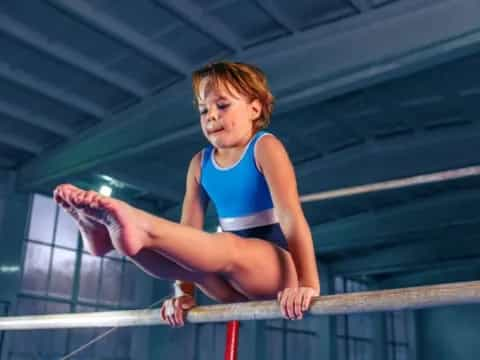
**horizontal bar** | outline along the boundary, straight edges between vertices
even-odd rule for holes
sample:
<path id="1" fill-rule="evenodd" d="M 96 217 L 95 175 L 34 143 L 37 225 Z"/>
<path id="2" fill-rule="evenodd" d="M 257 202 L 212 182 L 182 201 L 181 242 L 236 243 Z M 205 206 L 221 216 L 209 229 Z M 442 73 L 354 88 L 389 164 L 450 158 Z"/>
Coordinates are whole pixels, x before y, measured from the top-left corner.
<path id="1" fill-rule="evenodd" d="M 480 175 L 480 166 L 473 166 L 428 174 L 427 174 L 375 183 L 351 187 L 346 188 L 315 193 L 304 195 L 300 197 L 301 202 L 310 202 L 330 199 L 355 195 L 369 193 L 418 185 L 453 180 L 467 177 Z"/>
<path id="2" fill-rule="evenodd" d="M 332 315 L 425 308 L 452 305 L 480 303 L 480 281 L 446 284 L 398 289 L 323 296 L 314 299 L 311 307 L 306 316 Z M 117 311 L 106 312 L 44 315 L 11 317 L 0 317 L 0 330 L 22 330 L 72 328 L 117 327 L 156 325 L 167 325 L 160 317 L 159 309 L 143 310 Z M 252 302 L 199 306 L 193 309 L 187 314 L 186 321 L 190 323 L 201 323 L 224 322 L 234 320 L 261 320 L 282 318 L 278 303 L 273 301 Z"/>

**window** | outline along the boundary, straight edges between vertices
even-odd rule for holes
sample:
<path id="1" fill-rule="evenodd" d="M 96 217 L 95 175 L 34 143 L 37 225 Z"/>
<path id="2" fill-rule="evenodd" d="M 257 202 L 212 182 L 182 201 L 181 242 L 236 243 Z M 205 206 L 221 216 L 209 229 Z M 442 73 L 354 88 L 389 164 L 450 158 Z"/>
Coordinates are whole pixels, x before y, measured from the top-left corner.
<path id="1" fill-rule="evenodd" d="M 292 358 L 293 354 L 298 359 L 311 359 L 315 353 L 318 340 L 314 318 L 305 318 L 301 321 L 291 321 L 283 319 L 275 320 L 269 320 L 265 321 L 265 330 L 266 342 L 265 347 L 267 350 L 267 356 L 269 359 L 284 360 Z"/>
<path id="2" fill-rule="evenodd" d="M 8 316 L 9 302 L 4 301 L 0 301 L 0 316 Z M 4 336 L 4 332 L 0 332 L 0 354 L 2 353 Z"/>
<path id="3" fill-rule="evenodd" d="M 407 360 L 409 347 L 408 336 L 407 332 L 408 314 L 406 311 L 400 311 L 396 312 L 385 313 L 386 327 L 386 338 L 387 344 L 388 360 Z"/>
<path id="4" fill-rule="evenodd" d="M 344 315 L 336 316 L 337 359 L 342 360 L 372 359 L 374 355 L 374 339 L 376 335 L 381 335 L 374 332 L 374 320 L 372 314 L 355 314 L 353 315 Z M 409 338 L 408 329 L 410 329 L 409 322 L 411 319 L 411 312 L 404 311 L 382 313 L 381 319 L 377 317 L 377 321 L 381 321 L 386 331 L 384 336 L 380 337 L 387 343 L 383 350 L 377 349 L 377 351 L 388 352 L 380 357 L 389 360 L 409 360 Z M 361 291 L 368 291 L 368 287 L 366 284 L 341 277 L 335 277 L 335 293 L 349 293 Z"/>
<path id="5" fill-rule="evenodd" d="M 21 290 L 18 296 L 16 310 L 17 315 L 33 314 L 104 311 L 129 308 L 137 308 L 148 305 L 150 298 L 151 279 L 123 257 L 113 251 L 102 258 L 92 256 L 83 250 L 81 240 L 75 223 L 51 198 L 37 194 L 33 196 L 27 234 L 22 275 Z M 22 359 L 57 358 L 78 348 L 104 330 L 100 329 L 66 329 L 64 330 L 14 332 L 8 354 L 10 359 Z M 132 329 L 117 329 L 114 333 L 78 355 L 75 359 L 95 359 L 126 360 L 131 359 L 130 350 L 132 343 Z"/>
<path id="6" fill-rule="evenodd" d="M 373 358 L 374 335 L 373 326 L 373 320 L 371 314 L 355 314 L 351 315 L 340 315 L 336 316 L 336 327 L 337 359 L 342 360 L 369 360 Z M 335 293 L 348 293 L 369 290 L 365 284 L 337 276 L 335 279 Z"/>

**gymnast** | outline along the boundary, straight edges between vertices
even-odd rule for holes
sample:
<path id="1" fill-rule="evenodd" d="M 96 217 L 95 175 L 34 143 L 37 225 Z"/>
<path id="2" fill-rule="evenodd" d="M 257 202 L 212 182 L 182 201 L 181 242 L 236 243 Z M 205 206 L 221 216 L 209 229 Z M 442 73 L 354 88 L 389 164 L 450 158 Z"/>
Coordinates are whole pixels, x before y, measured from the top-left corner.
<path id="1" fill-rule="evenodd" d="M 58 185 L 54 191 L 54 199 L 75 219 L 87 250 L 98 257 L 114 249 L 128 257 L 144 271 L 155 277 L 174 281 L 174 295 L 162 304 L 161 317 L 174 327 L 184 325 L 184 313 L 196 305 L 194 291 L 196 286 L 209 297 L 219 302 L 239 302 L 253 300 L 277 299 L 284 317 L 288 319 L 301 319 L 310 305 L 312 297 L 318 296 L 320 287 L 311 234 L 300 203 L 294 171 L 287 152 L 279 139 L 264 130 L 270 122 L 274 99 L 269 89 L 265 75 L 259 68 L 248 64 L 229 62 L 218 62 L 206 66 L 193 73 L 194 100 L 199 111 L 201 130 L 210 144 L 194 155 L 189 165 L 180 223 L 173 222 L 140 210 L 122 201 L 80 189 L 70 184 Z M 205 211 L 210 200 L 215 204 L 221 231 L 213 233 L 203 231 Z"/>

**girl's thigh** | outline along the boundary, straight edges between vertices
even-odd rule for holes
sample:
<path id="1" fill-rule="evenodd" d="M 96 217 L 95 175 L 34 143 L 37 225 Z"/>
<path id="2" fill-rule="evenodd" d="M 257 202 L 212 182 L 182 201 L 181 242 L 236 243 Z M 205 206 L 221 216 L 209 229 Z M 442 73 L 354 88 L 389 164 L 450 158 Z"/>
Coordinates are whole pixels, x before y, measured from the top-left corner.
<path id="1" fill-rule="evenodd" d="M 229 233 L 223 233 L 223 235 L 232 237 L 228 240 L 235 242 L 235 260 L 230 272 L 224 275 L 232 286 L 240 292 L 247 295 L 250 300 L 271 299 L 276 298 L 278 292 L 287 287 L 294 287 L 298 286 L 298 278 L 295 266 L 290 252 L 279 247 L 272 243 L 262 239 L 254 238 L 245 238 Z"/>

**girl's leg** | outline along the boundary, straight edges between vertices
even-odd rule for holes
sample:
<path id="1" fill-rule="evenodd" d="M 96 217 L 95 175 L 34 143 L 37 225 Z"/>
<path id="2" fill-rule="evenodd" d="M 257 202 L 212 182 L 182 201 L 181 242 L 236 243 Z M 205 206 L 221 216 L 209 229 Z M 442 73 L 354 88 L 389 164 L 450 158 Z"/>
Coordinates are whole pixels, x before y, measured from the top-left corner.
<path id="1" fill-rule="evenodd" d="M 174 281 L 179 280 L 191 282 L 195 283 L 198 288 L 209 297 L 220 302 L 235 302 L 247 300 L 247 297 L 236 290 L 220 275 L 216 274 L 211 274 L 189 271 L 176 263 L 166 258 L 153 250 L 147 249 L 142 249 L 135 255 L 128 258 L 147 274 L 156 278 Z M 97 247 L 95 243 L 102 243 L 101 247 L 107 249 L 113 249 L 107 232 L 100 228 L 105 226 L 98 224 L 94 237 L 91 232 L 82 231 L 82 238 L 87 248 L 93 248 Z"/>
<path id="2" fill-rule="evenodd" d="M 230 233 L 219 233 L 211 234 L 192 227 L 186 226 L 163 219 L 134 208 L 123 202 L 115 199 L 101 197 L 89 204 L 79 204 L 85 207 L 86 213 L 93 218 L 105 224 L 108 230 L 114 247 L 128 256 L 135 256 L 143 249 L 152 249 L 185 269 L 193 272 L 221 274 L 235 289 L 253 299 L 274 298 L 279 291 L 286 287 L 295 287 L 298 283 L 297 275 L 293 261 L 289 253 L 264 240 L 258 239 L 245 239 Z M 77 201 L 82 202 L 82 197 Z"/>
<path id="3" fill-rule="evenodd" d="M 222 302 L 234 302 L 248 300 L 245 296 L 236 291 L 228 282 L 219 275 L 195 272 L 189 271 L 178 264 L 166 258 L 153 250 L 143 249 L 129 259 L 148 274 L 154 277 L 170 280 L 181 280 L 195 283 L 206 295 L 215 300 Z M 83 208 L 77 207 L 71 202 L 69 193 L 80 191 L 82 190 L 72 186 L 68 185 L 56 190 L 54 194 L 55 199 L 76 221 L 80 230 L 85 248 L 94 255 L 98 256 L 102 256 L 114 249 L 109 233 L 105 225 L 100 223 L 91 217 L 87 217 Z"/>
<path id="4" fill-rule="evenodd" d="M 248 298 L 233 288 L 222 276 L 218 274 L 194 272 L 188 270 L 161 255 L 153 250 L 146 249 L 143 249 L 129 259 L 145 272 L 150 275 L 157 278 L 169 280 L 181 280 L 195 283 L 198 288 L 209 297 L 220 302 L 236 302 L 249 300 Z"/>

